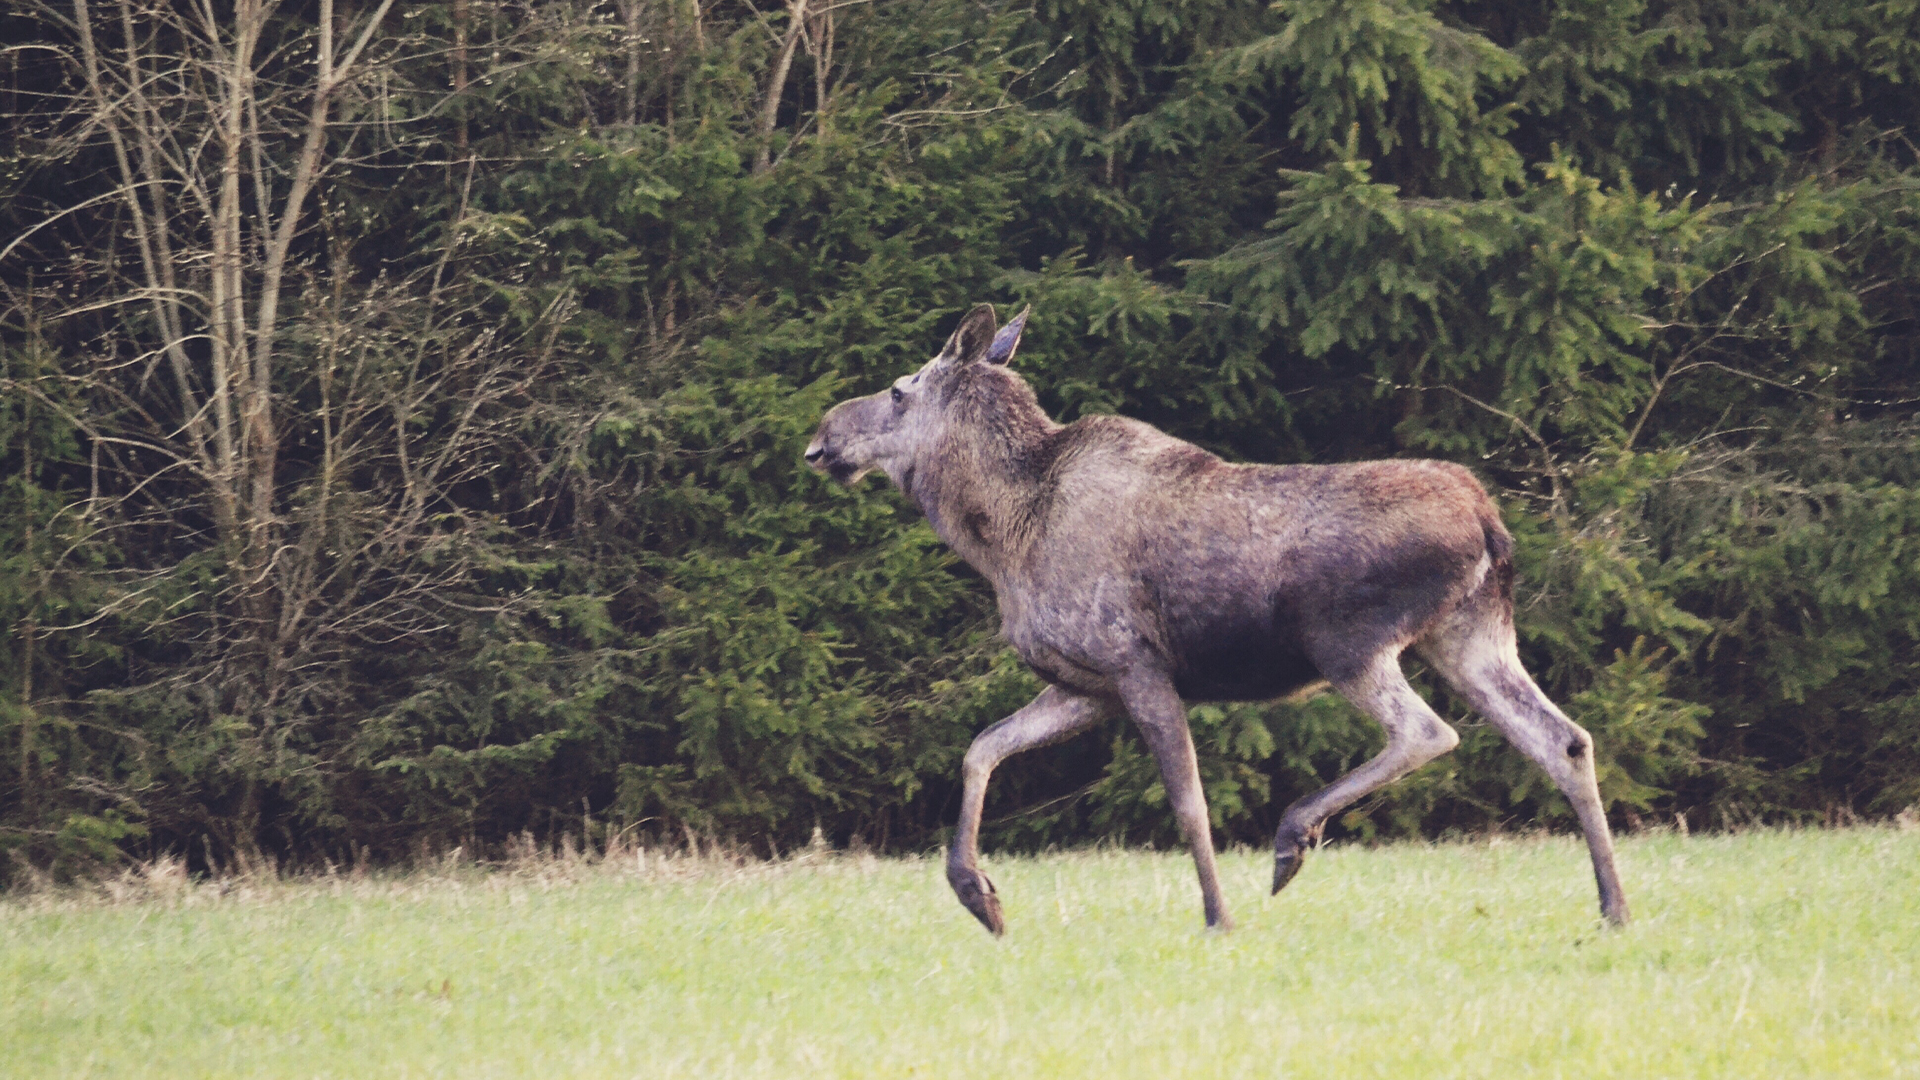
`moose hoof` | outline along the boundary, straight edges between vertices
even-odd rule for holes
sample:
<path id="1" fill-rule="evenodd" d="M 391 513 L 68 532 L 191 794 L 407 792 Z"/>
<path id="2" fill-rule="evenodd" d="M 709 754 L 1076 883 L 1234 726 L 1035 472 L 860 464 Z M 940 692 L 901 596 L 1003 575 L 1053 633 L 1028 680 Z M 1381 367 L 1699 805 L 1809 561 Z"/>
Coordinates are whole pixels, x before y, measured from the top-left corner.
<path id="1" fill-rule="evenodd" d="M 1632 919 L 1626 902 L 1622 900 L 1610 905 L 1602 904 L 1602 915 L 1607 924 L 1613 927 L 1618 928 L 1627 926 Z"/>
<path id="2" fill-rule="evenodd" d="M 1292 881 L 1299 871 L 1304 860 L 1305 848 L 1276 855 L 1271 890 L 1271 894 L 1276 894 Z"/>
<path id="3" fill-rule="evenodd" d="M 1307 853 L 1319 840 L 1321 829 L 1318 825 L 1306 828 L 1284 819 L 1275 841 L 1275 863 L 1271 894 L 1276 894 L 1294 879 L 1299 871 Z"/>
<path id="4" fill-rule="evenodd" d="M 995 936 L 1004 936 L 1005 922 L 993 884 L 984 874 L 975 869 L 964 867 L 949 867 L 948 872 L 949 882 L 961 903 Z"/>

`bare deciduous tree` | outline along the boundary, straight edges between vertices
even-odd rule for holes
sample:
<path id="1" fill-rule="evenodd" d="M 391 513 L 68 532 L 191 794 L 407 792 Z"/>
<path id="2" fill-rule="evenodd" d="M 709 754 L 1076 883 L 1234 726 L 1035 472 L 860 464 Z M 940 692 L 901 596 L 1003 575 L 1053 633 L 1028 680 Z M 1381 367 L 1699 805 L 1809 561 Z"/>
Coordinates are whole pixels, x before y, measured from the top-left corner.
<path id="1" fill-rule="evenodd" d="M 73 0 L 71 10 L 40 6 L 74 93 L 41 112 L 50 136 L 36 152 L 42 161 L 70 163 L 96 154 L 104 163 L 100 186 L 46 210 L 38 224 L 0 249 L 0 263 L 38 260 L 69 267 L 82 285 L 65 294 L 8 288 L 15 315 L 57 324 L 96 319 L 86 350 L 51 377 L 69 390 L 52 394 L 47 379 L 8 381 L 82 430 L 94 450 L 96 477 L 84 516 L 127 533 L 129 549 L 154 554 L 128 569 L 119 596 L 94 617 L 136 617 L 196 655 L 168 675 L 215 713 L 240 720 L 256 753 L 271 753 L 274 726 L 324 708 L 344 650 L 431 635 L 460 604 L 471 566 L 467 541 L 483 527 L 448 493 L 483 479 L 512 441 L 504 402 L 528 402 L 560 353 L 556 331 L 570 303 L 563 292 L 514 330 L 455 287 L 475 159 L 448 163 L 466 179 L 439 245 L 367 280 L 326 237 L 328 177 L 392 149 L 392 93 L 405 79 L 402 60 L 434 49 L 433 40 L 402 35 L 387 0 L 352 13 L 323 0 L 311 22 L 269 0 L 208 1 L 122 0 L 104 9 Z M 249 771 L 233 844 L 244 853 L 260 796 Z M 456 94 L 469 84 L 465 12 L 451 50 Z M 410 86 L 416 119 L 445 105 L 448 89 Z M 182 586 L 181 566 L 214 566 L 203 585 Z"/>

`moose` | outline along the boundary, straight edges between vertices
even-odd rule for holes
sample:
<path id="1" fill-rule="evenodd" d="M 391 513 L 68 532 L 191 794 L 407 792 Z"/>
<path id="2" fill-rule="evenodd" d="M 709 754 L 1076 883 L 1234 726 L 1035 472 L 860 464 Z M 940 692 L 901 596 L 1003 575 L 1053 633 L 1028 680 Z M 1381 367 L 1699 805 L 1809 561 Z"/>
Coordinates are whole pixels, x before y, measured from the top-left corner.
<path id="1" fill-rule="evenodd" d="M 1459 736 L 1408 683 L 1399 660 L 1408 647 L 1551 778 L 1572 804 L 1589 850 L 1604 918 L 1623 925 L 1629 914 L 1596 781 L 1592 739 L 1542 692 L 1519 661 L 1512 615 L 1513 542 L 1486 490 L 1465 467 L 1431 460 L 1385 460 L 1329 465 L 1235 464 L 1132 418 L 1094 414 L 1060 426 L 1043 411 L 1027 381 L 1010 369 L 1030 308 L 997 330 L 993 308 L 970 309 L 936 356 L 883 392 L 842 402 L 828 411 L 803 457 L 808 465 L 849 486 L 878 468 L 923 512 L 939 537 L 992 584 L 1009 644 L 1047 686 L 1031 703 L 981 731 L 964 756 L 962 805 L 945 872 L 961 903 L 996 937 L 1006 925 L 994 885 L 977 866 L 979 830 L 989 776 L 1009 756 L 1064 740 L 1125 711 L 1158 764 L 1170 805 L 1196 866 L 1207 926 L 1230 929 L 1185 702 L 1267 700 L 1335 689 L 1384 728 L 1389 742 L 1376 757 L 1286 808 L 1275 837 L 1274 894 L 1293 880 L 1331 815 L 1457 746 Z"/>

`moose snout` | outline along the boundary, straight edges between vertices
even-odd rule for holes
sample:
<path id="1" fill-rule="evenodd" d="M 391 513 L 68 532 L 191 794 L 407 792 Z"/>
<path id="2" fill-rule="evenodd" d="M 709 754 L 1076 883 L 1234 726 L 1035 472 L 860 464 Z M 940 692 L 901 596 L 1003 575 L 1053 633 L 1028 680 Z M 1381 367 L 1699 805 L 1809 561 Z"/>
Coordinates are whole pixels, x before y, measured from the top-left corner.
<path id="1" fill-rule="evenodd" d="M 866 475 L 867 470 L 858 468 L 844 456 L 840 449 L 830 446 L 823 436 L 817 436 L 805 451 L 802 457 L 814 471 L 821 473 L 842 484 L 853 484 Z"/>

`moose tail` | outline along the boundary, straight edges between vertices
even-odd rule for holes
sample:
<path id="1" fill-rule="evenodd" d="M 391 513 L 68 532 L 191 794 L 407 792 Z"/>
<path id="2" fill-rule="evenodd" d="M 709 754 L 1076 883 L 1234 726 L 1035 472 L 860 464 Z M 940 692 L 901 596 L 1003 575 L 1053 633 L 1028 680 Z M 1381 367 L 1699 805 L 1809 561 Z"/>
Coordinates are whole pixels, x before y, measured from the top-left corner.
<path id="1" fill-rule="evenodd" d="M 1514 540 L 1501 521 L 1497 507 L 1489 497 L 1482 502 L 1479 512 L 1487 554 L 1490 561 L 1489 579 L 1495 582 L 1500 600 L 1511 605 L 1514 574 L 1513 561 Z"/>

